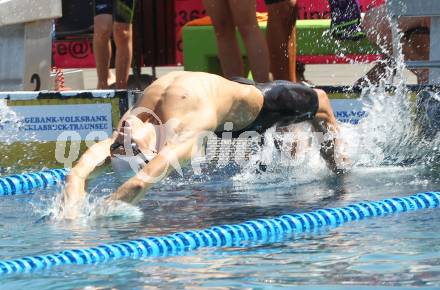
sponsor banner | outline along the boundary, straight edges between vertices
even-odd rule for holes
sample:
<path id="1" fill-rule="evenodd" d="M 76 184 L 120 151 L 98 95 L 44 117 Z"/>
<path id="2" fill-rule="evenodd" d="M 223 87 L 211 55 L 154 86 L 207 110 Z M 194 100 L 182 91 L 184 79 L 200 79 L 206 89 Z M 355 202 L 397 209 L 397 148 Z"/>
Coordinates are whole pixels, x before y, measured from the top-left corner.
<path id="1" fill-rule="evenodd" d="M 363 110 L 363 106 L 362 102 L 358 99 L 332 99 L 331 102 L 336 119 L 341 122 L 355 125 L 359 123 L 362 118 L 366 117 L 367 113 Z"/>
<path id="2" fill-rule="evenodd" d="M 31 141 L 63 141 L 71 139 L 76 140 L 103 140 L 112 134 L 112 108 L 110 103 L 103 103 L 101 104 L 56 105 L 20 106 L 10 106 L 8 108 L 14 116 L 15 122 L 4 122 L 0 123 L 0 142 Z"/>
<path id="3" fill-rule="evenodd" d="M 55 67 L 66 68 L 95 68 L 95 60 L 93 52 L 92 38 L 85 35 L 80 38 L 77 38 L 69 40 L 57 40 L 53 42 L 52 51 L 54 63 Z"/>

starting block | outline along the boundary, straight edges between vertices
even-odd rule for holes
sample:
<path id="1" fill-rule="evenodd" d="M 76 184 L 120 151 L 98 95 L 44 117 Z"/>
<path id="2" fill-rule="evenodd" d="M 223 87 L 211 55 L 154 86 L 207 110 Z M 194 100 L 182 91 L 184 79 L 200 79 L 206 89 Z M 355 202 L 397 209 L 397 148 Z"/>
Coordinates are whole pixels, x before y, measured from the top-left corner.
<path id="1" fill-rule="evenodd" d="M 0 0 L 0 65 L 0 91 L 13 90 L 24 90 L 28 91 L 45 90 L 51 88 L 49 79 L 51 66 L 51 51 L 53 23 L 53 18 L 58 18 L 62 16 L 61 0 L 40 0 L 36 1 L 16 0 Z"/>
<path id="2" fill-rule="evenodd" d="M 421 1 L 409 0 L 389 0 L 387 3 L 387 8 L 389 13 L 394 20 L 394 23 L 397 23 L 397 18 L 401 16 L 414 17 L 425 17 L 427 16 L 431 18 L 430 37 L 430 59 L 427 61 L 407 61 L 406 63 L 408 67 L 415 68 L 429 68 L 430 70 L 429 80 L 430 84 L 440 84 L 440 5 L 440 1 L 436 0 L 425 0 Z M 395 30 L 393 30 L 393 35 L 394 45 L 396 48 L 398 44 Z"/>

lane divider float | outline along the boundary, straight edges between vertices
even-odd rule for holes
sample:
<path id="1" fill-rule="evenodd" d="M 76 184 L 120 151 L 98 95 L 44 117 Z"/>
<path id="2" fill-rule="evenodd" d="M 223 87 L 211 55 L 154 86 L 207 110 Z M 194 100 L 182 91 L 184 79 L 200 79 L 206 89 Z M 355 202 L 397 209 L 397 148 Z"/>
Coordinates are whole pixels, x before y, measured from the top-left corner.
<path id="1" fill-rule="evenodd" d="M 4 196 L 21 194 L 30 192 L 31 190 L 40 189 L 59 184 L 59 183 L 63 182 L 68 172 L 68 169 L 52 169 L 33 173 L 29 173 L 6 176 L 7 177 L 0 177 L 0 196 Z"/>
<path id="2" fill-rule="evenodd" d="M 38 270 L 49 269 L 55 266 L 74 264 L 95 264 L 125 258 L 161 257 L 177 255 L 190 251 L 206 247 L 221 247 L 244 246 L 250 243 L 265 243 L 279 241 L 294 234 L 309 232 L 325 227 L 333 227 L 340 226 L 347 222 L 360 220 L 371 217 L 378 217 L 403 212 L 439 207 L 440 203 L 440 192 L 425 192 L 406 197 L 398 197 L 385 199 L 381 201 L 365 201 L 338 208 L 321 209 L 307 213 L 283 215 L 277 218 L 252 220 L 239 224 L 214 226 L 210 228 L 201 230 L 190 230 L 159 237 L 150 237 L 129 241 L 110 244 L 105 244 L 90 248 L 66 250 L 52 254 L 32 256 L 9 260 L 0 261 L 0 274 L 6 274 L 28 272 Z"/>

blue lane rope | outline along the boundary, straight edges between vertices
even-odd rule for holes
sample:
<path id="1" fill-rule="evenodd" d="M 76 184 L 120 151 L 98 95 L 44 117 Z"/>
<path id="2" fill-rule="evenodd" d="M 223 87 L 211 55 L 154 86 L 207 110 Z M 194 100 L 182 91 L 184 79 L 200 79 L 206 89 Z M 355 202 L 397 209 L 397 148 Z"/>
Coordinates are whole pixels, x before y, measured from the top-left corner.
<path id="1" fill-rule="evenodd" d="M 381 216 L 396 213 L 436 207 L 440 206 L 440 192 L 426 192 L 407 197 L 397 198 L 390 198 L 376 202 L 365 201 L 340 208 L 321 209 L 307 213 L 285 215 L 271 219 L 261 219 L 248 221 L 240 224 L 215 226 L 204 230 L 192 230 L 176 233 L 161 237 L 149 237 L 130 241 L 111 244 L 106 244 L 86 249 L 77 249 L 67 250 L 53 254 L 33 256 L 10 260 L 0 261 L 0 274 L 7 274 L 47 269 L 54 266 L 72 264 L 95 264 L 123 258 L 132 258 L 170 256 L 205 247 L 216 247 L 243 246 L 245 242 L 271 242 L 279 240 L 289 235 L 313 231 L 324 226 L 339 226 L 347 222 L 361 220 L 365 218 Z"/>
<path id="2" fill-rule="evenodd" d="M 33 173 L 21 174 L 13 175 L 5 177 L 0 177 L 0 196 L 14 195 L 28 192 L 35 189 L 40 189 L 55 185 L 63 181 L 68 172 L 68 169 L 53 169 Z"/>

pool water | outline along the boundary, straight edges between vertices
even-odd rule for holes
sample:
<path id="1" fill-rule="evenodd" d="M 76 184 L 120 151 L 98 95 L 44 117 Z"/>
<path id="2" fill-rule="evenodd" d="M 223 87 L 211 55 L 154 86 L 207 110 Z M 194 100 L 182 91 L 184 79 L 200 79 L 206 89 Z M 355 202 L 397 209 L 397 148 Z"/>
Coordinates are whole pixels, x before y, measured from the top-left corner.
<path id="1" fill-rule="evenodd" d="M 248 165 L 205 166 L 199 176 L 187 168 L 183 177 L 174 174 L 154 186 L 138 206 L 122 206 L 106 212 L 100 211 L 99 198 L 111 194 L 120 184 L 117 176 L 109 171 L 92 181 L 88 188 L 91 198 L 86 211 L 90 213 L 74 221 L 56 220 L 37 222 L 41 216 L 58 209 L 61 187 L 35 191 L 31 194 L 0 198 L 0 259 L 6 259 L 57 252 L 65 249 L 82 248 L 193 229 L 202 229 L 215 225 L 240 223 L 251 219 L 276 217 L 287 213 L 306 212 L 321 208 L 337 207 L 365 200 L 380 200 L 387 197 L 404 196 L 419 192 L 440 190 L 440 137 L 426 139 L 418 134 L 407 98 L 391 97 L 378 90 L 362 96 L 369 115 L 359 126 L 342 126 L 341 133 L 345 141 L 344 150 L 351 159 L 352 167 L 344 176 L 334 176 L 321 160 L 316 144 L 311 144 L 303 153 L 300 161 L 285 164 L 277 151 L 269 144 L 259 150 Z M 276 288 L 297 286 L 324 289 L 382 288 L 390 286 L 404 288 L 423 287 L 435 289 L 440 288 L 440 209 L 429 209 L 349 223 L 337 228 L 326 228 L 310 233 L 295 236 L 276 243 L 251 245 L 234 248 L 206 248 L 175 257 L 150 258 L 137 260 L 127 259 L 96 265 L 66 265 L 43 271 L 1 277 L 1 289 L 98 289 L 191 288 L 206 287 L 229 288 Z M 252 160 L 269 161 L 264 172 Z M 306 125 L 298 125 L 299 130 L 305 132 L 311 129 Z M 273 131 L 266 138 L 273 138 Z"/>
<path id="2" fill-rule="evenodd" d="M 149 286 L 166 288 L 201 287 L 240 287 L 259 288 L 301 285 L 341 288 L 351 288 L 355 286 L 423 286 L 440 287 L 440 209 L 429 209 L 345 224 L 344 226 L 296 236 L 275 244 L 255 245 L 241 248 L 203 249 L 176 257 L 115 261 L 100 265 L 82 266 L 67 265 L 48 270 L 2 277 L 2 289 L 82 289 L 90 286 L 99 289 L 139 289 Z M 440 172 L 428 171 L 418 168 L 380 167 L 356 170 L 344 177 L 329 177 L 322 180 L 298 185 L 294 182 L 280 186 L 280 181 L 265 182 L 263 177 L 252 185 L 233 179 L 238 174 L 234 168 L 209 176 L 209 180 L 191 181 L 173 177 L 156 186 L 139 206 L 144 216 L 132 215 L 116 218 L 84 219 L 73 222 L 61 222 L 35 223 L 44 208 L 52 205 L 55 190 L 43 190 L 31 195 L 4 198 L 0 204 L 1 229 L 0 256 L 5 259 L 30 255 L 50 253 L 69 248 L 80 248 L 156 235 L 162 235 L 184 230 L 205 228 L 213 225 L 237 223 L 261 217 L 273 217 L 292 212 L 305 212 L 324 207 L 335 207 L 364 200 L 376 200 L 394 196 L 403 196 L 440 187 Z M 118 181 L 110 174 L 95 182 L 101 188 L 113 188 Z"/>

